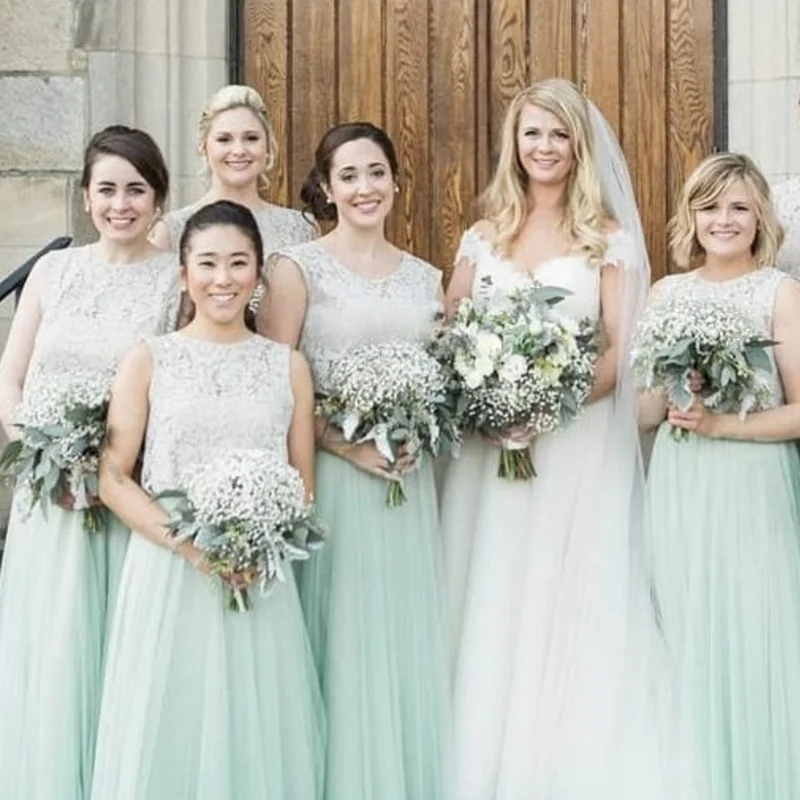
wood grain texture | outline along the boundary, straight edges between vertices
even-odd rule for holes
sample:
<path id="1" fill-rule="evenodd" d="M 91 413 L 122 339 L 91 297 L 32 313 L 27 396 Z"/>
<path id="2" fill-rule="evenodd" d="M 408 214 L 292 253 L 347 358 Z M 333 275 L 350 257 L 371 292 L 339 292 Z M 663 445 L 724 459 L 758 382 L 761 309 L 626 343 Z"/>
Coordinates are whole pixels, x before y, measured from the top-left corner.
<path id="1" fill-rule="evenodd" d="M 545 77 L 562 76 L 576 81 L 601 108 L 620 137 L 633 178 L 656 278 L 668 270 L 666 227 L 677 194 L 688 172 L 713 148 L 713 0 L 245 0 L 245 79 L 262 93 L 274 120 L 280 150 L 272 194 L 277 202 L 296 204 L 318 140 L 332 123 L 365 118 L 384 126 L 395 141 L 401 163 L 403 189 L 388 227 L 392 240 L 449 271 L 461 234 L 476 217 L 476 197 L 489 181 L 501 123 L 510 97 L 523 86 Z"/>
<path id="2" fill-rule="evenodd" d="M 428 131 L 429 125 L 427 96 L 429 83 L 428 64 L 428 0 L 386 0 L 385 12 L 385 75 L 385 127 L 395 145 L 401 169 L 401 187 L 390 222 L 390 237 L 400 247 L 426 253 L 430 250 L 430 197 L 428 169 L 430 160 Z"/>
<path id="3" fill-rule="evenodd" d="M 287 0 L 245 0 L 243 13 L 245 58 L 243 74 L 246 83 L 255 87 L 260 93 L 269 112 L 278 144 L 277 162 L 271 176 L 270 197 L 275 202 L 284 204 L 289 202 L 289 156 L 286 145 L 292 138 L 292 120 L 287 113 L 289 105 L 290 81 L 288 54 L 289 22 Z"/>
<path id="4" fill-rule="evenodd" d="M 527 0 L 528 72 L 528 83 L 551 77 L 563 77 L 576 81 L 575 20 L 575 0 Z"/>
<path id="5" fill-rule="evenodd" d="M 369 121 L 380 126 L 384 123 L 384 56 L 383 2 L 379 0 L 339 0 L 338 11 L 338 87 L 339 107 L 338 112 L 340 121 Z M 330 2 L 330 0 L 298 0 L 309 3 Z"/>
<path id="6" fill-rule="evenodd" d="M 476 191 L 475 178 L 476 126 L 475 91 L 476 51 L 474 6 L 472 0 L 432 0 L 430 12 L 430 85 L 431 209 L 430 224 L 437 234 L 432 238 L 429 259 L 449 274 L 460 237 L 468 222 Z"/>
<path id="7" fill-rule="evenodd" d="M 285 143 L 290 155 L 290 173 L 291 201 L 299 206 L 300 190 L 313 164 L 315 150 L 324 133 L 338 121 L 337 96 L 337 65 L 336 2 L 330 0 L 326 2 L 292 2 L 291 96 L 290 103 L 293 122 L 291 139 Z"/>

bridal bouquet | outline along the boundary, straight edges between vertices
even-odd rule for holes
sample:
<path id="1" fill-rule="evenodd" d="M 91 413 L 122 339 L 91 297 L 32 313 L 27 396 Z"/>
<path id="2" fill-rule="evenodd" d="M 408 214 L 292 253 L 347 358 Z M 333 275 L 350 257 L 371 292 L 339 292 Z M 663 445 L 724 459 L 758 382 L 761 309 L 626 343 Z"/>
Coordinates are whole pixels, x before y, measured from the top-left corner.
<path id="1" fill-rule="evenodd" d="M 223 453 L 220 457 L 189 471 L 181 489 L 161 492 L 155 500 L 171 499 L 174 507 L 167 531 L 179 541 L 191 540 L 202 552 L 213 574 L 226 578 L 235 574 L 247 576 L 259 582 L 262 595 L 266 596 L 276 583 L 285 579 L 283 562 L 308 559 L 312 550 L 323 544 L 323 531 L 310 506 L 306 503 L 304 486 L 298 471 L 268 450 L 233 449 Z M 246 611 L 253 607 L 247 589 L 231 586 L 229 608 L 235 611 Z"/>
<path id="2" fill-rule="evenodd" d="M 489 305 L 477 304 L 468 298 L 461 301 L 455 315 L 437 332 L 430 350 L 443 366 L 462 430 L 482 432 L 495 437 L 518 427 L 533 436 L 556 430 L 577 416 L 591 391 L 597 352 L 597 338 L 594 324 L 588 319 L 575 320 L 553 309 L 569 292 L 533 283 L 503 296 L 495 296 Z M 497 476 L 511 480 L 527 480 L 535 476 L 529 443 L 506 438 L 502 443 Z"/>
<path id="3" fill-rule="evenodd" d="M 460 436 L 452 410 L 448 405 L 445 379 L 439 364 L 417 344 L 401 341 L 390 341 L 354 347 L 334 364 L 330 376 L 332 391 L 320 399 L 316 413 L 341 429 L 345 440 L 353 442 L 373 441 L 378 450 L 388 462 L 395 463 L 402 448 L 414 460 L 422 451 L 436 456 L 443 447 L 457 448 Z M 401 505 L 406 499 L 401 476 L 397 475 L 387 486 L 387 503 L 391 508 Z"/>
<path id="4" fill-rule="evenodd" d="M 82 514 L 84 527 L 89 532 L 98 532 L 105 526 L 104 509 L 97 500 L 99 459 L 106 435 L 106 423 L 111 377 L 104 374 L 91 373 L 75 378 L 67 389 L 37 392 L 34 402 L 24 403 L 19 413 L 20 438 L 10 442 L 0 456 L 0 473 L 11 476 L 28 489 L 32 507 L 45 497 L 56 504 L 71 498 L 71 507 Z"/>
<path id="5" fill-rule="evenodd" d="M 738 413 L 743 417 L 750 411 L 762 408 L 771 395 L 766 376 L 773 370 L 766 348 L 777 343 L 764 338 L 753 319 L 743 309 L 728 302 L 704 298 L 668 297 L 661 300 L 657 299 L 640 320 L 631 355 L 634 378 L 638 388 L 645 390 L 665 390 L 670 403 L 683 410 L 688 410 L 694 401 L 691 385 L 692 373 L 699 373 L 702 379 L 702 399 L 706 406 L 721 413 Z M 688 431 L 673 427 L 672 434 L 676 440 L 684 439 Z"/>

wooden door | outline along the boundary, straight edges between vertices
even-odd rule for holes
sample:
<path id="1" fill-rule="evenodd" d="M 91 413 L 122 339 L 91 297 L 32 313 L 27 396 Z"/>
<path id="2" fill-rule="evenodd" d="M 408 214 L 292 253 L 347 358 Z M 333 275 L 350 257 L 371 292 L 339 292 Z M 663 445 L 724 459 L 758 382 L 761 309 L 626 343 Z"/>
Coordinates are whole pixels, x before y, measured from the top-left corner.
<path id="1" fill-rule="evenodd" d="M 686 173 L 713 148 L 713 0 L 244 0 L 244 80 L 260 91 L 273 115 L 280 151 L 273 187 L 274 201 L 297 207 L 299 189 L 312 164 L 314 148 L 324 131 L 333 123 L 363 119 L 382 125 L 394 139 L 402 165 L 402 191 L 391 222 L 391 239 L 448 271 L 462 230 L 475 219 L 475 198 L 488 182 L 504 112 L 515 91 L 539 79 L 557 75 L 575 80 L 605 113 L 618 134 L 631 168 L 656 278 L 668 270 L 665 226 Z"/>

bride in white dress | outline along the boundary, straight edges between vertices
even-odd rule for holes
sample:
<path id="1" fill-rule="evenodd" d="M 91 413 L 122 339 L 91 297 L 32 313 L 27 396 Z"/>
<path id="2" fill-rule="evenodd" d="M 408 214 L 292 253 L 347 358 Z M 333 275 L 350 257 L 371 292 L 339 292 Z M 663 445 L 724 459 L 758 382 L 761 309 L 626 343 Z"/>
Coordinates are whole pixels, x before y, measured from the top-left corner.
<path id="1" fill-rule="evenodd" d="M 457 800 L 647 800 L 676 794 L 661 770 L 655 724 L 648 708 L 655 626 L 636 555 L 642 474 L 634 410 L 634 392 L 626 377 L 627 341 L 649 285 L 649 268 L 638 214 L 623 154 L 603 117 L 572 83 L 550 79 L 526 89 L 513 100 L 505 120 L 498 170 L 485 196 L 487 216 L 464 234 L 447 296 L 450 313 L 464 295 L 480 301 L 533 279 L 571 291 L 559 308 L 575 317 L 588 316 L 601 324 L 607 348 L 598 362 L 594 390 L 584 414 L 564 431 L 540 437 L 530 445 L 538 478 L 510 483 L 497 477 L 498 452 L 494 442 L 469 440 L 446 474 L 441 500 L 452 627 Z"/>

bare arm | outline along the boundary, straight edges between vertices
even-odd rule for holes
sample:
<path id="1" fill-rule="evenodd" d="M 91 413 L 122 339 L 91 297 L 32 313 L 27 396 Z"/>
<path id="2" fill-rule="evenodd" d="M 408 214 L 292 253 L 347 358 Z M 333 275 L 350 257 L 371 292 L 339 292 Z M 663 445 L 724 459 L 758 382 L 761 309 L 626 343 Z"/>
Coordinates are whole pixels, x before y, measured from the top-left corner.
<path id="1" fill-rule="evenodd" d="M 294 348 L 298 347 L 305 318 L 308 299 L 307 287 L 300 267 L 293 260 L 280 255 L 269 268 L 267 291 L 258 309 L 256 324 L 258 332 L 271 339 L 288 344 Z"/>
<path id="2" fill-rule="evenodd" d="M 623 278 L 621 266 L 608 266 L 602 268 L 600 280 L 600 297 L 602 334 L 606 348 L 597 360 L 595 368 L 594 384 L 588 400 L 590 404 L 612 393 L 615 389 L 617 381 L 620 330 L 619 307 L 619 294 Z"/>
<path id="3" fill-rule="evenodd" d="M 709 414 L 701 402 L 687 412 L 670 410 L 669 419 L 673 424 L 699 434 L 715 438 L 769 442 L 785 441 L 800 438 L 800 283 L 787 278 L 780 285 L 776 296 L 773 325 L 773 338 L 779 342 L 774 351 L 778 371 L 784 391 L 786 404 L 773 409 L 748 414 L 742 421 L 737 414 Z"/>
<path id="4" fill-rule="evenodd" d="M 291 355 L 290 373 L 292 390 L 294 399 L 294 408 L 288 438 L 289 462 L 300 474 L 305 486 L 307 500 L 313 500 L 315 488 L 314 466 L 315 462 L 315 436 L 314 393 L 311 372 L 305 359 L 298 351 L 293 351 Z"/>
<path id="5" fill-rule="evenodd" d="M 99 492 L 101 500 L 132 530 L 157 545 L 178 552 L 196 565 L 201 561 L 200 551 L 187 541 L 177 546 L 165 527 L 170 517 L 166 511 L 150 497 L 132 477 L 144 439 L 149 412 L 148 392 L 152 375 L 152 361 L 149 348 L 142 344 L 130 351 L 122 361 L 113 384 L 108 415 L 108 435 L 99 470 Z"/>
<path id="6" fill-rule="evenodd" d="M 14 427 L 15 413 L 22 399 L 23 387 L 32 356 L 42 316 L 42 303 L 48 272 L 46 255 L 37 263 L 27 279 L 17 308 L 15 312 L 4 351 L 0 360 L 0 421 L 8 438 L 13 440 L 19 437 L 19 431 Z"/>

